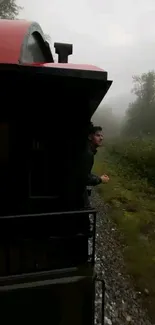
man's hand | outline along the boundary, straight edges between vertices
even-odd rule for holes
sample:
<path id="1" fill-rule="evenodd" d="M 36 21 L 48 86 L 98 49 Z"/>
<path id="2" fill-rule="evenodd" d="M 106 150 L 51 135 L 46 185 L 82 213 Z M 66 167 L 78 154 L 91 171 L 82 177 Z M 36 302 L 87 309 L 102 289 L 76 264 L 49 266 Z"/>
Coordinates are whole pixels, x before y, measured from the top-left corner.
<path id="1" fill-rule="evenodd" d="M 101 177 L 102 183 L 108 183 L 109 179 L 110 178 L 106 175 L 102 175 Z"/>

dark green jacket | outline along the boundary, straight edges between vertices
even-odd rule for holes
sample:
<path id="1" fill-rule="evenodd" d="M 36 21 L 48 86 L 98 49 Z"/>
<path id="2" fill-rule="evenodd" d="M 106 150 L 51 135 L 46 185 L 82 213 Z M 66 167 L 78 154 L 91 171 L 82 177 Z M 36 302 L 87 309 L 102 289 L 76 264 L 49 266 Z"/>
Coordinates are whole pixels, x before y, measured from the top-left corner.
<path id="1" fill-rule="evenodd" d="M 94 157 L 97 151 L 98 150 L 93 150 L 90 143 L 89 145 L 88 143 L 88 146 L 86 154 L 86 166 L 88 173 L 87 184 L 85 185 L 90 186 L 95 186 L 100 184 L 101 182 L 101 178 L 94 174 L 92 174 L 91 170 L 92 170 L 94 163 Z"/>

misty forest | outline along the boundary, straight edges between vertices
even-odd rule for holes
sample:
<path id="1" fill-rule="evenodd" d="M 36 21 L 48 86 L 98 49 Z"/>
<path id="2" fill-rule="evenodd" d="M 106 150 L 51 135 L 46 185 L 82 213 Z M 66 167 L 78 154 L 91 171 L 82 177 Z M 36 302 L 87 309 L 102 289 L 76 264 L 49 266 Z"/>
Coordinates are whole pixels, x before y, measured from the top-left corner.
<path id="1" fill-rule="evenodd" d="M 95 170 L 98 173 L 106 173 L 110 178 L 110 182 L 105 186 L 99 186 L 98 191 L 103 197 L 105 204 L 110 207 L 110 213 L 119 228 L 124 235 L 124 242 L 126 246 L 124 250 L 124 256 L 129 272 L 134 277 L 137 288 L 143 292 L 146 287 L 152 296 L 147 304 L 148 309 L 154 315 L 155 293 L 154 268 L 155 254 L 155 167 L 155 130 L 154 126 L 155 116 L 155 71 L 150 71 L 139 76 L 133 76 L 133 86 L 131 90 L 135 96 L 134 101 L 130 103 L 124 117 L 121 118 L 114 114 L 111 107 L 106 107 L 102 106 L 99 112 L 94 117 L 94 122 L 102 125 L 104 133 L 104 146 L 98 154 L 96 159 Z"/>
<path id="2" fill-rule="evenodd" d="M 101 103 L 100 107 L 93 117 L 93 123 L 103 126 L 104 138 L 104 144 L 97 154 L 95 162 L 94 170 L 98 175 L 105 174 L 109 176 L 110 180 L 108 184 L 98 186 L 97 190 L 109 212 L 110 217 L 115 223 L 122 234 L 123 250 L 123 254 L 126 264 L 128 272 L 133 277 L 137 291 L 144 292 L 145 290 L 149 297 L 145 303 L 153 319 L 155 319 L 155 313 L 154 309 L 155 303 L 155 206 L 155 131 L 154 123 L 155 119 L 155 71 L 146 71 L 142 74 L 133 76 L 133 86 L 131 90 L 134 99 L 129 105 L 124 115 L 120 116 L 113 112 L 113 107 Z M 0 6 L 0 17 L 4 19 L 13 19 L 17 17 L 19 12 L 22 8 L 16 5 L 15 0 L 6 0 Z"/>

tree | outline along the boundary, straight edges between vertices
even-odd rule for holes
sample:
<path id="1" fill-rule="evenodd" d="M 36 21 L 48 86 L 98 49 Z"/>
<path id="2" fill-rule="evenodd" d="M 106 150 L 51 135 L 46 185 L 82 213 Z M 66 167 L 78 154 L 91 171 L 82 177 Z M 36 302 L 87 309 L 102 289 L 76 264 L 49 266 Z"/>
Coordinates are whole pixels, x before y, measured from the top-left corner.
<path id="1" fill-rule="evenodd" d="M 141 76 L 133 76 L 133 80 L 134 86 L 132 90 L 138 98 L 143 100 L 144 101 L 148 104 L 152 102 L 154 100 L 155 92 L 155 73 L 154 71 L 150 71 L 150 72 L 142 74 Z"/>
<path id="2" fill-rule="evenodd" d="M 17 5 L 15 0 L 4 0 L 0 2 L 0 19 L 14 19 L 18 16 L 19 12 L 19 11 L 23 8 Z"/>
<path id="3" fill-rule="evenodd" d="M 136 136 L 142 135 L 155 134 L 154 124 L 155 114 L 155 73 L 154 71 L 150 71 L 150 72 L 142 74 L 141 76 L 134 76 L 133 79 L 133 87 L 132 91 L 136 96 L 137 97 L 135 101 L 129 105 L 126 115 L 125 123 L 124 124 L 123 133 L 126 133 L 127 135 Z"/>

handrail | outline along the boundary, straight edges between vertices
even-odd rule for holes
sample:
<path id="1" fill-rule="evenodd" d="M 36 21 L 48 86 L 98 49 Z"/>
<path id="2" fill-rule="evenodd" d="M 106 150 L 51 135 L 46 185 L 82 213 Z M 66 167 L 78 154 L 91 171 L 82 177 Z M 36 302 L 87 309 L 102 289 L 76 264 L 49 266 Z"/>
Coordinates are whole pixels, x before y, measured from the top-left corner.
<path id="1" fill-rule="evenodd" d="M 64 211 L 63 211 L 47 213 L 24 214 L 19 215 L 7 216 L 1 216 L 0 218 L 0 222 L 3 219 L 22 218 L 21 217 L 23 218 L 36 217 L 56 216 L 66 215 L 70 215 L 74 214 L 72 215 L 85 214 L 92 214 L 96 213 L 96 210 L 94 209 L 86 209 L 82 210 L 78 210 Z"/>

